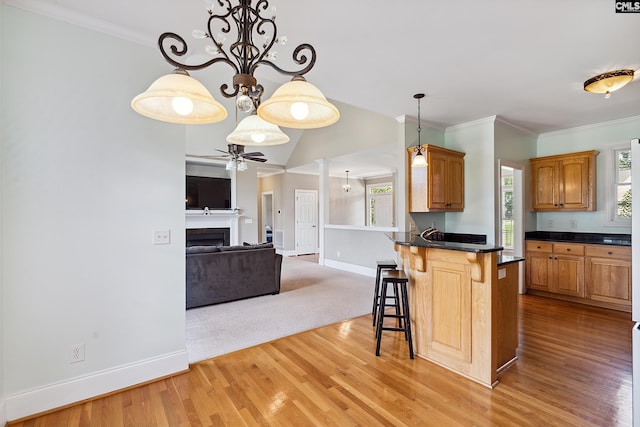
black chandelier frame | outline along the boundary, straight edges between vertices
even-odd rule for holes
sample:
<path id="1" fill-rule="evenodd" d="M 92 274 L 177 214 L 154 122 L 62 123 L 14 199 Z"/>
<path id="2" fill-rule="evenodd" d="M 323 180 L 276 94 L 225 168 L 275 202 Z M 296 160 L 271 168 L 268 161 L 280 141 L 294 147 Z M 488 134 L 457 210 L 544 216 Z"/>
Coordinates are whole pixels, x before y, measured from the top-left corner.
<path id="1" fill-rule="evenodd" d="M 281 74 L 304 80 L 302 76 L 312 70 L 316 60 L 316 52 L 313 46 L 307 43 L 300 44 L 293 50 L 292 58 L 295 63 L 304 67 L 294 71 L 285 70 L 274 63 L 269 56 L 270 49 L 278 42 L 277 29 L 274 16 L 268 17 L 269 0 L 259 0 L 254 9 L 251 5 L 252 0 L 240 0 L 238 5 L 233 6 L 230 0 L 212 0 L 225 11 L 219 14 L 214 12 L 213 4 L 208 10 L 209 16 L 204 37 L 212 40 L 221 56 L 199 64 L 192 65 L 181 62 L 177 59 L 183 57 L 188 53 L 188 45 L 184 38 L 174 32 L 166 32 L 160 35 L 158 42 L 159 49 L 166 61 L 176 67 L 176 72 L 185 74 L 189 71 L 200 70 L 218 63 L 224 63 L 232 67 L 235 72 L 232 91 L 226 82 L 220 86 L 220 93 L 227 98 L 237 97 L 239 93 L 248 95 L 257 107 L 264 90 L 254 77 L 255 70 L 262 65 L 267 65 Z M 215 30 L 219 30 L 222 35 L 231 33 L 235 25 L 237 32 L 236 41 L 225 50 L 224 42 Z M 265 41 L 260 46 L 254 42 L 254 36 L 264 37 Z"/>

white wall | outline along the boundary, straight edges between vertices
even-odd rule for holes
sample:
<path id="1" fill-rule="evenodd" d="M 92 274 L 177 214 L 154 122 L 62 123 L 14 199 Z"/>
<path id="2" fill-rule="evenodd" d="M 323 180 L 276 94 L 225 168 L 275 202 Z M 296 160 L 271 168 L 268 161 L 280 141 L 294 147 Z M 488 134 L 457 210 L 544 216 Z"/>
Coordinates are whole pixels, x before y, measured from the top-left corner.
<path id="1" fill-rule="evenodd" d="M 366 214 L 365 210 L 366 204 L 366 190 L 364 182 L 359 179 L 350 178 L 349 183 L 352 189 L 348 192 L 343 191 L 343 186 L 346 182 L 346 178 L 330 177 L 329 220 L 329 224 L 350 225 L 365 226 Z"/>
<path id="2" fill-rule="evenodd" d="M 130 100 L 166 68 L 154 47 L 143 47 L 6 6 L 2 22 L 4 34 L 11 34 L 12 43 L 3 45 L 3 121 L 2 138 L 3 300 L 2 388 L 5 393 L 8 419 L 15 419 L 188 368 L 185 348 L 184 195 L 184 126 L 165 124 L 139 116 L 129 108 Z M 171 245 L 152 246 L 152 230 L 171 230 Z M 85 362 L 69 363 L 71 345 L 85 343 Z"/>
<path id="3" fill-rule="evenodd" d="M 537 213 L 537 229 L 547 231 L 560 231 L 614 233 L 620 233 L 627 234 L 631 233 L 631 227 L 612 227 L 606 223 L 606 215 L 605 196 L 608 191 L 606 169 L 607 148 L 611 146 L 622 143 L 629 143 L 632 138 L 640 137 L 640 117 L 633 117 L 627 119 L 559 131 L 540 135 L 537 144 L 537 157 L 598 149 L 600 153 L 597 158 L 597 212 L 579 212 Z M 570 229 L 570 220 L 577 220 L 577 229 Z M 548 227 L 548 221 L 553 221 L 553 228 Z"/>
<path id="4" fill-rule="evenodd" d="M 453 233 L 461 233 L 482 234 L 487 235 L 487 244 L 494 244 L 496 223 L 495 210 L 495 167 L 494 128 L 495 116 L 473 122 L 448 128 L 445 133 L 446 147 L 453 150 L 465 152 L 465 212 L 447 213 L 445 231 Z"/>
<path id="5" fill-rule="evenodd" d="M 3 202 L 4 198 L 3 159 L 4 145 L 3 128 L 4 124 L 3 120 L 4 114 L 1 112 L 4 111 L 3 74 L 3 50 L 4 40 L 7 39 L 4 33 L 5 26 L 3 21 L 4 13 L 4 4 L 0 1 L 0 242 L 4 241 L 4 237 Z M 0 273 L 0 426 L 4 425 L 6 420 L 4 381 L 5 374 L 3 358 L 4 352 L 4 330 L 7 324 L 4 314 L 3 293 L 4 295 L 4 275 Z M 3 245 L 0 244 L 0 272 L 4 270 Z"/>
<path id="6" fill-rule="evenodd" d="M 530 211 L 530 176 L 529 159 L 536 156 L 536 148 L 537 136 L 529 132 L 518 129 L 501 120 L 497 120 L 495 124 L 495 158 L 496 188 L 496 218 L 498 219 L 500 215 L 500 161 L 507 161 L 513 163 L 522 165 L 524 168 L 524 192 L 523 196 L 524 222 L 524 231 L 535 231 L 537 226 L 536 221 L 536 214 Z M 498 237 L 495 241 L 499 242 Z"/>

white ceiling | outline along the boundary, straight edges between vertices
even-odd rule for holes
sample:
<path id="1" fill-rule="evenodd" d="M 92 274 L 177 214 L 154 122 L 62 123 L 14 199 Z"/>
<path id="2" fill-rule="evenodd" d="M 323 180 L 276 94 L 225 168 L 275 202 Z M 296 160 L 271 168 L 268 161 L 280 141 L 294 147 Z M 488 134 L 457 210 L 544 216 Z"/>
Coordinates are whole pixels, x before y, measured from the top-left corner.
<path id="1" fill-rule="evenodd" d="M 640 115 L 640 76 L 609 99 L 582 91 L 583 82 L 596 74 L 622 68 L 640 69 L 640 15 L 615 13 L 615 2 L 608 0 L 542 0 L 523 2 L 508 0 L 460 0 L 453 2 L 426 0 L 405 0 L 390 2 L 363 0 L 271 0 L 276 7 L 279 34 L 288 36 L 288 45 L 278 48 L 278 66 L 292 69 L 291 50 L 300 43 L 312 43 L 318 54 L 316 66 L 306 77 L 332 99 L 389 116 L 416 115 L 415 92 L 425 92 L 427 97 L 422 101 L 422 120 L 443 127 L 472 121 L 495 115 L 512 124 L 537 133 L 542 133 Z M 203 0 L 120 0 L 98 1 L 76 0 L 4 0 L 7 4 L 31 10 L 154 47 L 161 32 L 173 31 L 190 40 L 193 28 L 205 29 L 207 16 Z M 287 78 L 263 67 L 256 72 L 256 77 L 283 83 Z"/>

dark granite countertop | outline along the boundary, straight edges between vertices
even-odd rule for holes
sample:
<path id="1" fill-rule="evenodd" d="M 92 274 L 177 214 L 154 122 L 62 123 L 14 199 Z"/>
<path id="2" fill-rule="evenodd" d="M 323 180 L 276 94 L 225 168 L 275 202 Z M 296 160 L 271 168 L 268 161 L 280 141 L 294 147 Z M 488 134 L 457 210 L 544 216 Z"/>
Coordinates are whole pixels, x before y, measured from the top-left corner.
<path id="1" fill-rule="evenodd" d="M 419 236 L 410 233 L 388 232 L 386 235 L 397 244 L 405 246 L 412 246 L 459 251 L 477 253 L 483 253 L 496 252 L 502 250 L 504 247 L 484 244 L 462 243 L 458 242 L 438 241 L 425 240 Z"/>
<path id="2" fill-rule="evenodd" d="M 538 231 L 525 232 L 525 240 L 531 240 L 550 241 L 576 243 L 610 245 L 631 246 L 631 234 L 595 233 L 563 232 Z"/>
<path id="3" fill-rule="evenodd" d="M 505 255 L 499 255 L 498 257 L 498 261 L 497 266 L 501 266 L 513 263 L 518 262 L 524 261 L 526 259 L 524 257 L 520 257 Z"/>

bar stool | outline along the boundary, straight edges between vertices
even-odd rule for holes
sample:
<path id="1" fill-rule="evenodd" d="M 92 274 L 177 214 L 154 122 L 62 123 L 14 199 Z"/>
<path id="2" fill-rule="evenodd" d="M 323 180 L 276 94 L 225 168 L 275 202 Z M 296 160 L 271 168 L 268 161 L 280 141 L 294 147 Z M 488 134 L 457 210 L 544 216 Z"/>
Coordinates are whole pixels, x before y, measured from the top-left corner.
<path id="1" fill-rule="evenodd" d="M 408 278 L 403 270 L 387 270 L 382 273 L 382 286 L 381 295 L 385 295 L 389 284 L 392 284 L 399 293 L 395 294 L 401 299 L 401 312 L 393 314 L 386 313 L 386 306 L 387 308 L 386 298 L 381 298 L 379 307 L 378 322 L 376 330 L 376 356 L 379 356 L 382 333 L 384 331 L 393 331 L 404 332 L 405 340 L 408 341 L 410 358 L 414 359 L 410 318 L 407 288 Z M 384 318 L 392 318 L 400 320 L 397 327 L 384 326 Z M 395 304 L 390 306 L 398 307 Z"/>
<path id="2" fill-rule="evenodd" d="M 381 271 L 390 269 L 394 271 L 397 267 L 395 260 L 377 260 L 377 268 L 374 291 L 372 312 L 373 320 L 372 326 L 376 326 L 377 322 L 377 315 L 381 296 L 380 289 Z M 397 292 L 395 292 L 393 296 L 388 297 L 391 298 L 395 298 L 395 305 L 398 313 L 399 311 L 399 302 L 397 296 Z"/>

